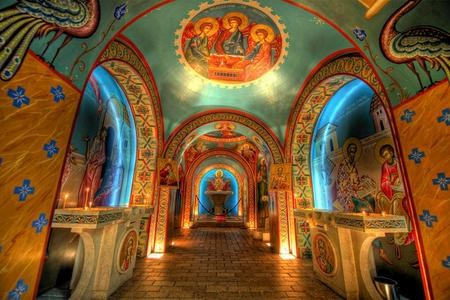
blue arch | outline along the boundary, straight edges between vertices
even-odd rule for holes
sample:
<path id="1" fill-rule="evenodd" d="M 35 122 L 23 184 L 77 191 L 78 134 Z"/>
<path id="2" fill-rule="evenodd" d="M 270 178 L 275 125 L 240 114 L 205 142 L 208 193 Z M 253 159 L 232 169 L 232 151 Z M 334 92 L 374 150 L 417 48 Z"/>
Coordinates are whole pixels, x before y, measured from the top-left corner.
<path id="1" fill-rule="evenodd" d="M 237 180 L 233 174 L 227 170 L 223 169 L 219 169 L 223 171 L 223 177 L 225 181 L 228 180 L 230 181 L 230 186 L 233 193 L 224 203 L 224 207 L 227 211 L 227 216 L 238 216 L 239 189 Z M 199 215 L 205 215 L 210 213 L 214 207 L 212 202 L 205 193 L 209 181 L 214 179 L 215 174 L 218 169 L 212 169 L 205 174 L 202 178 L 200 182 L 199 191 Z"/>

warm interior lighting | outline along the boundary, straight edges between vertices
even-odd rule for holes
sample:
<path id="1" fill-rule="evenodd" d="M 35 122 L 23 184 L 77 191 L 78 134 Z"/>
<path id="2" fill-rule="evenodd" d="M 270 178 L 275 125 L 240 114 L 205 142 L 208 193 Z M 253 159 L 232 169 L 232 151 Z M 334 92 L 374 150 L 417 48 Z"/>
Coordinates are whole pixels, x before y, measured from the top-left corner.
<path id="1" fill-rule="evenodd" d="M 269 243 L 264 243 L 269 247 L 271 247 L 271 243 L 267 242 Z"/>
<path id="2" fill-rule="evenodd" d="M 147 258 L 156 259 L 161 259 L 163 257 L 164 253 L 150 253 L 147 257 Z"/>
<path id="3" fill-rule="evenodd" d="M 291 254 L 280 254 L 280 257 L 284 260 L 291 260 L 295 259 L 295 256 Z"/>
<path id="4" fill-rule="evenodd" d="M 175 244 L 175 242 L 173 240 L 171 243 L 171 246 L 174 246 Z"/>

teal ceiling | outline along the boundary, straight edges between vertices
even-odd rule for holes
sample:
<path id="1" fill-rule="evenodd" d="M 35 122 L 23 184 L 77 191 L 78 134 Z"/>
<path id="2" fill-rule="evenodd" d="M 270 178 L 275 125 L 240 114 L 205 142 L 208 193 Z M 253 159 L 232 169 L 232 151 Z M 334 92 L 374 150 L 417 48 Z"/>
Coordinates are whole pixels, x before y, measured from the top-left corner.
<path id="1" fill-rule="evenodd" d="M 325 57 L 331 53 L 344 48 L 348 48 L 352 45 L 334 29 L 326 23 L 318 21 L 312 14 L 281 1 L 259 1 L 262 6 L 270 6 L 273 15 L 279 16 L 280 23 L 284 24 L 289 43 L 284 63 L 276 70 L 247 86 L 233 88 L 220 86 L 214 81 L 203 80 L 203 77 L 192 72 L 180 63 L 176 45 L 178 38 L 175 34 L 180 27 L 180 23 L 188 17 L 188 12 L 197 9 L 201 1 L 174 1 L 139 19 L 125 30 L 123 34 L 136 44 L 146 58 L 153 72 L 161 98 L 164 116 L 165 133 L 169 133 L 175 128 L 187 117 L 198 112 L 226 107 L 248 112 L 260 119 L 272 129 L 279 138 L 283 140 L 287 122 L 292 104 L 305 78 L 316 65 Z"/>
<path id="2" fill-rule="evenodd" d="M 374 65 L 388 91 L 391 102 L 395 105 L 407 98 L 415 95 L 420 90 L 415 75 L 403 64 L 393 64 L 384 57 L 379 48 L 379 38 L 382 27 L 390 15 L 406 1 L 390 1 L 379 13 L 369 20 L 364 18 L 366 8 L 357 0 L 336 1 L 322 0 L 262 0 L 257 2 L 262 6 L 271 8 L 273 14 L 279 16 L 279 22 L 284 25 L 289 44 L 284 63 L 264 81 L 258 81 L 249 86 L 233 89 L 225 88 L 200 80 L 188 72 L 180 63 L 176 51 L 176 33 L 180 28 L 180 23 L 188 17 L 190 11 L 198 9 L 202 0 L 176 0 L 172 1 L 140 0 L 127 1 L 121 0 L 99 0 L 101 9 L 101 18 L 96 33 L 86 39 L 73 39 L 60 53 L 55 62 L 55 69 L 70 79 L 79 89 L 83 88 L 95 61 L 109 41 L 117 34 L 121 32 L 135 43 L 148 61 L 154 75 L 161 98 L 164 116 L 166 138 L 178 124 L 193 114 L 202 111 L 226 107 L 245 111 L 263 120 L 283 142 L 289 111 L 295 97 L 305 78 L 321 60 L 337 50 L 355 46 L 361 49 Z M 411 26 L 424 25 L 436 26 L 450 32 L 448 13 L 450 9 L 450 1 L 436 0 L 422 0 L 417 7 L 402 18 L 398 25 L 399 32 Z M 40 54 L 48 41 L 54 36 L 54 31 L 46 36 L 34 39 L 30 49 Z M 44 57 L 49 61 L 64 38 L 60 37 L 50 48 Z M 128 11 L 120 18 L 114 18 L 114 9 L 125 3 Z M 361 42 L 352 33 L 356 27 L 365 30 L 367 37 Z M 445 78 L 443 72 L 432 71 L 433 80 L 439 80 Z M 0 9 L 18 2 L 13 0 L 1 0 Z M 305 10 L 301 6 L 313 11 L 324 17 L 325 22 Z M 332 23 L 350 39 L 345 38 L 334 28 L 327 23 Z"/>

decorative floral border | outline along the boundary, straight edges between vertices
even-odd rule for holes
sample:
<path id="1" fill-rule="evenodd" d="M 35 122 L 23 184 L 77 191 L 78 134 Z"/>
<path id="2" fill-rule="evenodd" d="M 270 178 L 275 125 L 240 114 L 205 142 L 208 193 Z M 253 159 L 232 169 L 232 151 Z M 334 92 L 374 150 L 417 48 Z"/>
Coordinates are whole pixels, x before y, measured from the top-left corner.
<path id="1" fill-rule="evenodd" d="M 288 53 L 287 48 L 289 47 L 288 36 L 285 25 L 281 23 L 279 16 L 275 15 L 270 7 L 265 6 L 261 6 L 261 4 L 256 1 L 245 1 L 245 2 L 233 0 L 216 0 L 211 3 L 205 2 L 199 5 L 197 9 L 190 11 L 187 18 L 181 21 L 179 29 L 175 33 L 176 38 L 174 42 L 176 49 L 176 53 L 179 58 L 179 62 L 184 66 L 187 71 L 204 81 L 206 81 L 210 84 L 228 88 L 240 88 L 244 86 L 248 86 L 262 79 L 271 72 L 278 69 L 283 64 Z M 238 83 L 228 83 L 211 80 L 203 77 L 194 70 L 186 60 L 181 45 L 181 41 L 184 30 L 189 21 L 202 11 L 215 6 L 223 5 L 224 4 L 237 4 L 251 7 L 260 11 L 268 17 L 274 22 L 281 34 L 282 42 L 281 52 L 277 61 L 271 69 L 259 78 L 248 82 Z"/>

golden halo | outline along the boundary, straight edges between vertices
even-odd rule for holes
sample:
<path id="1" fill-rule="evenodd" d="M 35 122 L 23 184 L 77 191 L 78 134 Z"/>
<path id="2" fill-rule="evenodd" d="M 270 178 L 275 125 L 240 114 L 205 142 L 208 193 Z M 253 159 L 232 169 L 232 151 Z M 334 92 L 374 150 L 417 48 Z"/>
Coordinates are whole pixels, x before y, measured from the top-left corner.
<path id="1" fill-rule="evenodd" d="M 350 144 L 355 144 L 357 148 L 355 155 L 355 162 L 358 161 L 362 153 L 362 148 L 360 140 L 356 138 L 352 137 L 351 137 L 347 139 L 346 140 L 343 146 L 342 151 L 345 158 L 348 159 L 348 157 L 347 148 L 348 148 Z"/>
<path id="2" fill-rule="evenodd" d="M 377 161 L 381 164 L 385 163 L 385 159 L 381 156 L 380 152 L 381 148 L 385 145 L 391 145 L 394 150 L 394 155 L 396 158 L 396 153 L 395 148 L 393 145 L 393 141 L 391 137 L 385 137 L 377 142 L 377 143 L 374 150 L 374 156 Z"/>
<path id="3" fill-rule="evenodd" d="M 248 25 L 248 17 L 244 14 L 240 12 L 229 12 L 231 13 L 227 13 L 223 18 L 223 27 L 226 29 L 230 29 L 231 27 L 229 23 L 229 19 L 232 17 L 235 17 L 240 19 L 241 20 L 241 24 L 238 26 L 239 30 L 241 30 L 245 29 Z"/>
<path id="4" fill-rule="evenodd" d="M 210 17 L 207 17 L 199 19 L 196 23 L 195 22 L 194 29 L 196 34 L 199 35 L 201 34 L 201 26 L 206 23 L 208 23 L 212 24 L 212 27 L 210 31 L 207 35 L 209 37 L 215 34 L 219 28 L 219 26 L 218 21 L 214 18 Z"/>
<path id="5" fill-rule="evenodd" d="M 258 36 L 257 38 L 256 32 L 258 29 L 262 29 L 266 31 L 268 34 L 266 38 L 265 37 L 266 42 L 271 43 L 273 40 L 275 36 L 273 29 L 269 26 L 264 24 L 258 24 L 254 26 L 253 26 L 251 30 L 251 34 L 252 38 L 254 41 L 258 41 Z"/>
<path id="6" fill-rule="evenodd" d="M 223 171 L 220 169 L 216 171 L 215 174 L 216 177 L 223 177 Z"/>

